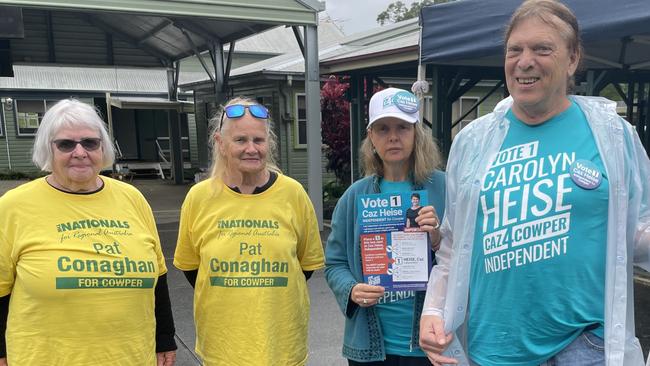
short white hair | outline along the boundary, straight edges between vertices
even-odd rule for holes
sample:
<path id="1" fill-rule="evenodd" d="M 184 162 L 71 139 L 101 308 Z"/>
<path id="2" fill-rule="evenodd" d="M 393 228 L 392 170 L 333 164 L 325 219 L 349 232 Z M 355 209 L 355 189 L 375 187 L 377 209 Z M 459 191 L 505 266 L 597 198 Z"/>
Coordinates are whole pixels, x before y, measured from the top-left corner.
<path id="1" fill-rule="evenodd" d="M 48 110 L 44 115 L 37 131 L 33 148 L 32 160 L 41 170 L 51 172 L 54 149 L 52 145 L 52 141 L 58 132 L 64 128 L 87 128 L 97 131 L 101 140 L 102 156 L 103 167 L 112 166 L 115 159 L 115 153 L 113 145 L 106 129 L 105 124 L 94 107 L 74 99 L 70 98 L 59 101 Z"/>

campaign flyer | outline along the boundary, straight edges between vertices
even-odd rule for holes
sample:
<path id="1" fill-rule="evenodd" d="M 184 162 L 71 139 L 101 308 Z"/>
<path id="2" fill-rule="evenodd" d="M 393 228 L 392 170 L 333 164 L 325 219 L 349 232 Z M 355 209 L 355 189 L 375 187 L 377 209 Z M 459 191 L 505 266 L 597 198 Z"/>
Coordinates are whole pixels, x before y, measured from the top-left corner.
<path id="1" fill-rule="evenodd" d="M 369 284 L 382 286 L 387 290 L 426 290 L 430 270 L 432 266 L 432 256 L 427 232 L 421 231 L 415 220 L 421 208 L 427 204 L 428 199 L 426 191 L 411 191 L 413 192 L 385 193 L 361 195 L 357 197 L 357 223 L 360 229 L 360 240 L 364 281 Z"/>

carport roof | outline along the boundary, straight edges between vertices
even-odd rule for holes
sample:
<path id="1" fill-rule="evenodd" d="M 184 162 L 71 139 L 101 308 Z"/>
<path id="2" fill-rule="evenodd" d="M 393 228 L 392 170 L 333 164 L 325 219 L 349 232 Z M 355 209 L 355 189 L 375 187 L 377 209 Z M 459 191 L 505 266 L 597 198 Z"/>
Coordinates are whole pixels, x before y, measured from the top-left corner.
<path id="1" fill-rule="evenodd" d="M 236 0 L 205 1 L 199 0 L 62 0 L 30 0 L 24 1 L 11 0 L 2 2 L 3 6 L 21 7 L 76 14 L 95 26 L 140 46 L 154 56 L 160 59 L 175 61 L 193 54 L 195 50 L 199 52 L 208 50 L 213 39 L 223 43 L 228 43 L 279 25 L 318 25 L 318 12 L 323 9 L 323 4 L 315 0 L 249 0 L 244 3 Z"/>

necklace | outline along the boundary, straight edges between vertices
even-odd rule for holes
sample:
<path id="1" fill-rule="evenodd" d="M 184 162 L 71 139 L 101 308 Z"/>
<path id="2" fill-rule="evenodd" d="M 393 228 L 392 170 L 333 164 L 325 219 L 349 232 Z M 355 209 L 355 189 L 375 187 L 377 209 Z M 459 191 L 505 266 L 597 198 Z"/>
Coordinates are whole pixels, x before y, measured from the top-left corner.
<path id="1" fill-rule="evenodd" d="M 223 180 L 229 187 L 237 187 L 243 192 L 253 191 L 255 187 L 262 186 L 267 183 L 270 177 L 270 172 L 266 169 L 259 174 L 253 175 L 241 175 L 236 177 L 226 174 Z"/>
<path id="2" fill-rule="evenodd" d="M 90 193 L 95 192 L 99 190 L 103 187 L 103 181 L 98 177 L 95 178 L 95 186 L 89 189 L 81 188 L 77 189 L 77 190 L 67 187 L 59 182 L 53 174 L 49 174 L 45 179 L 48 184 L 53 187 L 57 189 L 65 192 L 74 193 Z"/>

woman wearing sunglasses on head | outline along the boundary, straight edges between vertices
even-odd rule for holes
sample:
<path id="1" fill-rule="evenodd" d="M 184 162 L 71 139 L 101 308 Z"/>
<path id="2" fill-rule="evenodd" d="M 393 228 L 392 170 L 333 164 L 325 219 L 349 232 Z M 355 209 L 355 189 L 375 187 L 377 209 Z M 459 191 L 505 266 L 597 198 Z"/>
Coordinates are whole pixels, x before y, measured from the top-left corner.
<path id="1" fill-rule="evenodd" d="M 381 286 L 368 284 L 363 282 L 360 238 L 361 230 L 360 225 L 355 225 L 359 209 L 357 202 L 362 195 L 382 193 L 400 193 L 426 189 L 429 202 L 427 206 L 420 207 L 419 195 L 413 205 L 418 210 L 412 226 L 428 232 L 432 249 L 436 251 L 440 243 L 439 222 L 444 210 L 445 185 L 443 173 L 437 170 L 441 161 L 439 153 L 430 132 L 418 120 L 418 101 L 414 94 L 396 88 L 390 88 L 374 93 L 369 104 L 369 122 L 367 128 L 367 138 L 363 141 L 360 152 L 365 177 L 352 184 L 338 201 L 332 217 L 332 229 L 326 245 L 326 278 L 345 317 L 345 330 L 342 355 L 348 359 L 349 365 L 364 366 L 419 366 L 430 365 L 424 353 L 418 346 L 419 319 L 425 295 L 425 291 L 387 291 Z"/>
<path id="2" fill-rule="evenodd" d="M 213 118 L 213 165 L 210 179 L 193 186 L 182 205 L 178 243 L 173 263 L 184 272 L 194 289 L 194 313 L 197 337 L 196 351 L 205 366 L 222 365 L 305 365 L 307 357 L 307 335 L 309 315 L 309 300 L 306 281 L 314 270 L 323 267 L 323 253 L 317 221 L 312 204 L 302 186 L 294 180 L 281 174 L 274 160 L 276 143 L 267 109 L 249 98 L 235 98 L 227 103 L 220 114 Z"/>
<path id="3" fill-rule="evenodd" d="M 102 120 L 91 106 L 68 98 L 57 103 L 44 115 L 36 135 L 33 151 L 33 162 L 49 174 L 10 191 L 0 198 L 0 307 L 1 352 L 0 365 L 19 366 L 61 365 L 90 366 L 117 365 L 143 366 L 172 366 L 175 358 L 174 328 L 166 280 L 166 267 L 151 209 L 142 195 L 130 185 L 98 175 L 101 169 L 113 165 L 114 151 Z"/>

